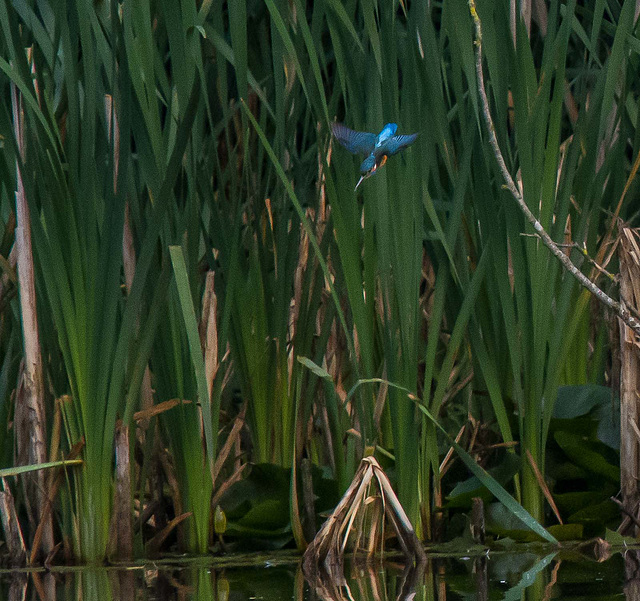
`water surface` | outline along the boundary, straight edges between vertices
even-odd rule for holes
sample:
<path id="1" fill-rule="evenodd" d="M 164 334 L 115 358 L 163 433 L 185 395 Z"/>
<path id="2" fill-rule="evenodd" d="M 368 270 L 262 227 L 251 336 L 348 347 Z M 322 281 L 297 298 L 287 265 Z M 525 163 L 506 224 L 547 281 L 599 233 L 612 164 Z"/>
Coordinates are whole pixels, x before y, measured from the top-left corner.
<path id="1" fill-rule="evenodd" d="M 405 570 L 401 565 L 371 566 L 353 564 L 346 567 L 344 582 L 315 579 L 310 584 L 303 575 L 296 557 L 275 556 L 267 560 L 257 557 L 245 558 L 245 563 L 257 563 L 251 567 L 234 566 L 228 559 L 225 566 L 214 558 L 180 559 L 144 563 L 127 568 L 55 569 L 51 572 L 0 572 L 0 599 L 15 601 L 26 599 L 100 601 L 179 600 L 260 601 L 301 600 L 380 601 L 533 600 L 538 601 L 549 599 L 601 601 L 607 599 L 640 600 L 640 559 L 636 551 L 616 554 L 604 561 L 552 553 L 545 556 L 531 553 L 492 553 L 487 556 L 430 558 L 423 571 Z"/>

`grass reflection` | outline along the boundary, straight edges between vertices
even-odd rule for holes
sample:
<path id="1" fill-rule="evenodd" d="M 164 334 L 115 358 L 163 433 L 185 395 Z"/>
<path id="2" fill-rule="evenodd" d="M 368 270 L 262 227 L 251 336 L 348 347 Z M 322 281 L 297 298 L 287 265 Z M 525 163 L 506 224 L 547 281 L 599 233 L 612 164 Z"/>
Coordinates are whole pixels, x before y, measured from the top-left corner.
<path id="1" fill-rule="evenodd" d="M 177 557 L 154 563 L 135 564 L 126 567 L 74 568 L 14 572 L 0 571 L 0 598 L 15 601 L 29 599 L 69 601 L 131 601 L 135 600 L 226 601 L 279 601 L 286 598 L 301 601 L 394 601 L 518 600 L 537 601 L 562 598 L 587 601 L 606 598 L 635 599 L 640 562 L 640 552 L 628 550 L 624 554 L 616 553 L 604 560 L 588 557 L 576 549 L 543 555 L 530 550 L 524 553 L 497 551 L 457 557 L 432 554 L 425 566 L 418 568 L 406 567 L 399 563 L 365 564 L 352 561 L 345 568 L 343 580 L 325 580 L 320 573 L 306 581 L 298 562 L 274 554 L 271 562 L 253 555 L 254 566 L 220 566 L 214 557 L 191 558 Z"/>

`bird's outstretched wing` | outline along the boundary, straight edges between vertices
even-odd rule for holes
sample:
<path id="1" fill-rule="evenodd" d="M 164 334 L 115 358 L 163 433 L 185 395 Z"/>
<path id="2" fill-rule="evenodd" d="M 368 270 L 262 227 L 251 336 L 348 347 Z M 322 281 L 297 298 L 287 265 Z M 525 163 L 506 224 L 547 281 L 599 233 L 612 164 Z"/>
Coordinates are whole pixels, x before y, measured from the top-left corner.
<path id="1" fill-rule="evenodd" d="M 390 156 L 395 154 L 399 152 L 411 144 L 415 141 L 418 135 L 417 133 L 413 134 L 401 135 L 394 136 L 387 140 L 384 145 L 385 153 Z"/>
<path id="2" fill-rule="evenodd" d="M 331 123 L 332 132 L 336 139 L 348 150 L 353 153 L 362 153 L 368 155 L 373 151 L 377 136 L 372 133 L 355 131 L 339 123 Z M 400 137 L 407 137 L 405 136 L 397 136 Z"/>

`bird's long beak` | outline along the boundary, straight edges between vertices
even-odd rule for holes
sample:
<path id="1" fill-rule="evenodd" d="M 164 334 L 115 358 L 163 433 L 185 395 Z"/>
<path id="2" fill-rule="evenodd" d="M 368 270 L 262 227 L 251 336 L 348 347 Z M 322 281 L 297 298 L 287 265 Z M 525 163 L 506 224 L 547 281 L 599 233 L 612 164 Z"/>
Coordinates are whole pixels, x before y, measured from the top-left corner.
<path id="1" fill-rule="evenodd" d="M 354 189 L 354 193 L 355 192 L 361 183 L 365 178 L 365 176 L 361 176 L 359 180 Z"/>

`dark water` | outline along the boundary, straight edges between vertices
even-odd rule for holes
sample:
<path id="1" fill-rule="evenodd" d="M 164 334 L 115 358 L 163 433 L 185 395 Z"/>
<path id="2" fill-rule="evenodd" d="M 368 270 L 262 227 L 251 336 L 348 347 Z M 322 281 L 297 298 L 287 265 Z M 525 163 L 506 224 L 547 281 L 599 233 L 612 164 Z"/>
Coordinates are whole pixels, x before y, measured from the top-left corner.
<path id="1" fill-rule="evenodd" d="M 124 570 L 108 568 L 48 572 L 0 573 L 0 599 L 14 601 L 30 599 L 99 601 L 180 600 L 259 601 L 294 600 L 387 601 L 523 600 L 539 601 L 549 599 L 576 600 L 640 599 L 640 556 L 630 551 L 625 554 L 619 553 L 602 562 L 557 554 L 542 556 L 510 553 L 492 554 L 487 558 L 431 558 L 422 572 L 403 570 L 401 566 L 371 567 L 353 565 L 345 569 L 345 582 L 315 580 L 312 584 L 306 581 L 297 563 L 288 558 L 262 563 L 261 567 L 219 567 L 211 559 L 177 562 L 150 563 Z"/>

